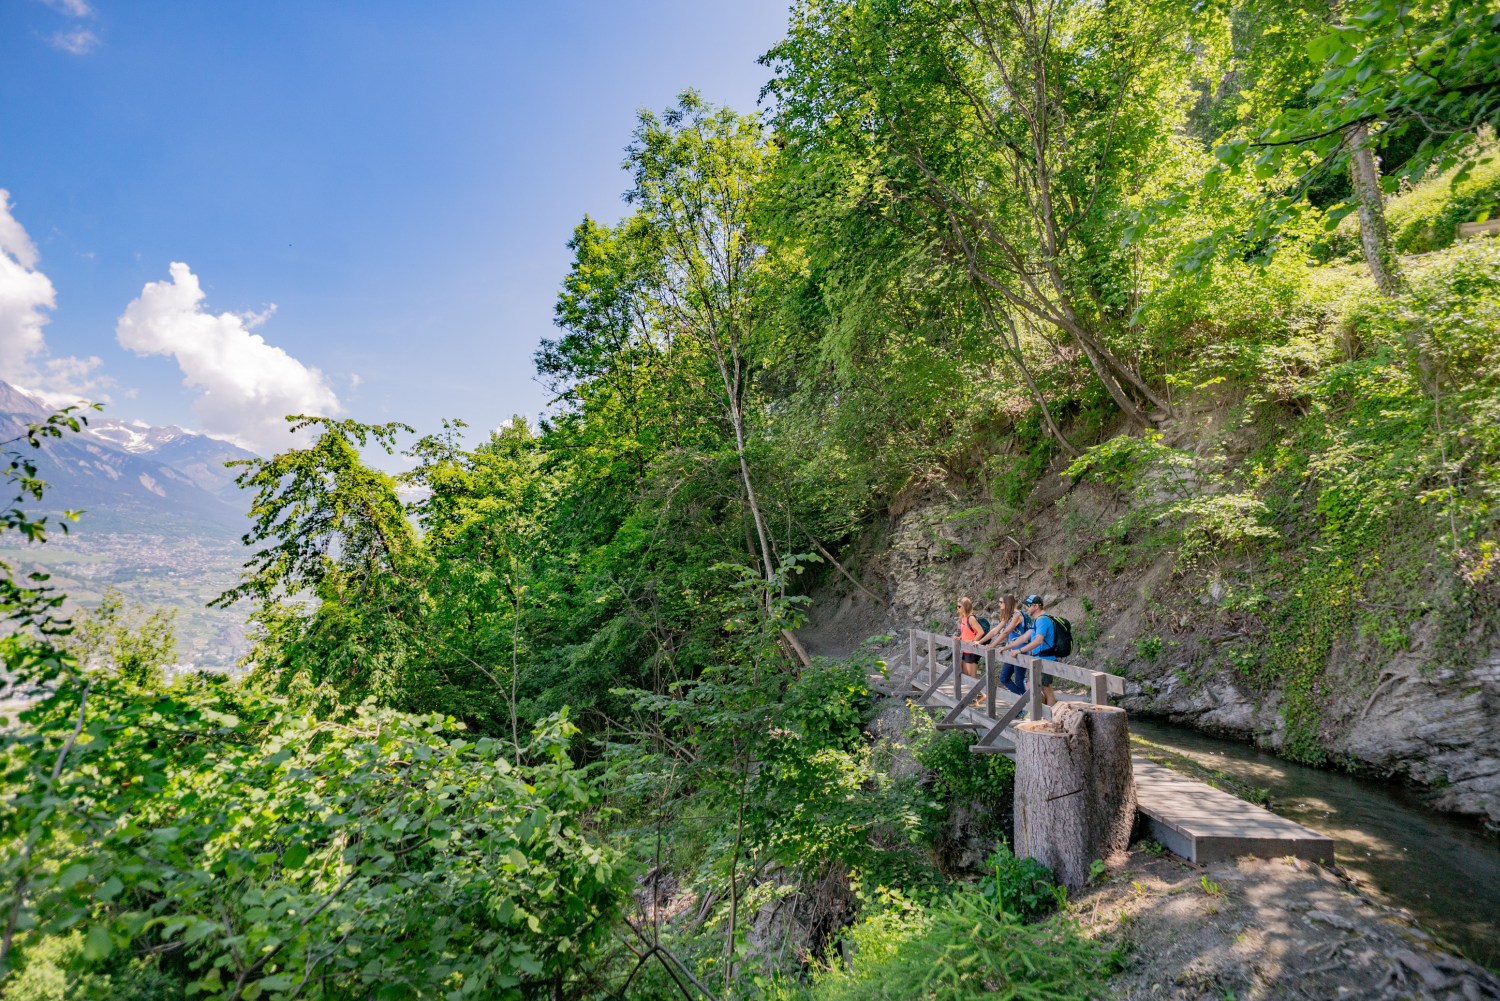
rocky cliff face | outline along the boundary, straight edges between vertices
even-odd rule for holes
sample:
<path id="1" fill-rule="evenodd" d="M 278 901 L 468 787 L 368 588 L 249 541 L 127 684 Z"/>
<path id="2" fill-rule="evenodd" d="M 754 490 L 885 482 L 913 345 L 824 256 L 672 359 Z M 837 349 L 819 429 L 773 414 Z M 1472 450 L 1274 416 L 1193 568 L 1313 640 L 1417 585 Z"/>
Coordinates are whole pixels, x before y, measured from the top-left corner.
<path id="1" fill-rule="evenodd" d="M 1149 566 L 1112 570 L 1070 559 L 1069 522 L 1107 515 L 1107 502 L 1083 487 L 1072 489 L 1054 473 L 1038 487 L 1027 519 L 998 525 L 976 514 L 977 502 L 947 484 L 928 485 L 852 559 L 861 582 L 886 599 L 877 602 L 837 579 L 816 599 L 803 639 L 814 654 L 842 655 L 873 634 L 896 634 L 886 648 L 889 659 L 904 661 L 906 646 L 899 637 L 908 626 L 956 628 L 953 606 L 958 595 L 969 595 L 993 618 L 997 594 L 1041 592 L 1073 623 L 1080 650 L 1072 659 L 1122 674 L 1129 679 L 1125 708 L 1280 751 L 1286 730 L 1279 692 L 1251 690 L 1233 670 L 1212 668 L 1219 643 L 1247 640 L 1246 631 L 1214 613 L 1218 581 L 1174 582 L 1170 553 Z M 1433 807 L 1479 818 L 1500 830 L 1500 648 L 1465 665 L 1445 656 L 1436 639 L 1435 623 L 1423 619 L 1407 648 L 1371 670 L 1369 658 L 1340 657 L 1357 642 L 1342 637 L 1318 687 L 1325 717 L 1320 734 L 1330 762 L 1414 783 L 1429 793 Z M 1056 502 L 1067 494 L 1066 513 Z"/>

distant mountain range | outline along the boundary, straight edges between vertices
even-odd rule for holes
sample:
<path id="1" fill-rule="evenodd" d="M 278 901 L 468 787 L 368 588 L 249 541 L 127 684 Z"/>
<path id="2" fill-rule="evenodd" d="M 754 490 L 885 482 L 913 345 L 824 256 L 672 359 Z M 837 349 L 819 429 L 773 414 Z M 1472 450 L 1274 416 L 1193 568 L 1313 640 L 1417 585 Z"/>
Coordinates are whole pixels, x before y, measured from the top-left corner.
<path id="1" fill-rule="evenodd" d="M 214 536 L 237 535 L 247 528 L 248 496 L 241 494 L 233 481 L 239 470 L 224 468 L 227 461 L 255 458 L 254 453 L 229 442 L 173 426 L 160 427 L 94 415 L 85 431 L 46 442 L 38 459 L 39 474 L 49 485 L 41 508 L 52 511 L 74 509 L 85 511 L 85 525 L 93 531 L 139 532 L 146 529 L 168 535 L 207 533 Z M 53 410 L 41 401 L 0 380 L 0 440 L 23 435 L 27 424 L 44 420 Z"/>

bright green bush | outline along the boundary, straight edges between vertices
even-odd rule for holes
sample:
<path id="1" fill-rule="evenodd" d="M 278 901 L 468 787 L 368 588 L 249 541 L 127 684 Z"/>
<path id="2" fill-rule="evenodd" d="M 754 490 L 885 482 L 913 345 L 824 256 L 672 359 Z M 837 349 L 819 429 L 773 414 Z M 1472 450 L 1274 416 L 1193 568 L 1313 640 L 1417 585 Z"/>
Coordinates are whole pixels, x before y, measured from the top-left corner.
<path id="1" fill-rule="evenodd" d="M 591 948 L 610 926 L 620 878 L 613 853 L 590 842 L 583 825 L 595 794 L 565 753 L 571 727 L 564 719 L 539 730 L 530 746 L 517 750 L 491 738 L 467 739 L 453 720 L 361 707 L 344 723 L 287 714 L 280 703 L 204 684 L 145 694 L 116 678 L 100 675 L 84 686 L 67 682 L 22 717 L 24 729 L 3 748 L 7 785 L 0 803 L 0 844 L 31 849 L 5 852 L 0 868 L 0 904 L 29 930 L 19 949 L 21 963 L 57 964 L 55 937 L 82 935 L 82 956 L 67 959 L 70 976 L 113 974 L 119 959 L 159 952 L 175 978 L 201 997 L 210 998 L 313 996 L 373 996 L 393 983 L 407 985 L 407 996 L 519 998 L 569 981 L 591 963 Z M 49 773 L 80 716 L 83 730 L 54 783 L 28 780 Z M 19 901 L 10 891 L 25 882 L 28 895 Z"/>
<path id="2" fill-rule="evenodd" d="M 157 968 L 149 961 L 133 961 L 118 954 L 105 963 L 90 962 L 84 955 L 84 935 L 76 932 L 44 938 L 28 953 L 26 966 L 7 982 L 5 994 L 7 1001 L 163 1001 L 179 1001 L 186 997 L 181 980 Z"/>
<path id="3" fill-rule="evenodd" d="M 975 754 L 969 750 L 974 738 L 965 731 L 938 731 L 929 727 L 919 730 L 914 746 L 917 759 L 933 773 L 933 789 L 945 806 L 976 806 L 991 818 L 1008 817 L 1013 804 L 1015 767 L 1013 760 L 1001 754 Z"/>
<path id="4" fill-rule="evenodd" d="M 1096 995 L 1100 984 L 1118 969 L 1118 955 L 1081 936 L 1072 922 L 1064 917 L 1027 925 L 977 890 L 965 889 L 925 906 L 896 893 L 885 892 L 848 934 L 854 958 L 847 968 L 838 963 L 814 975 L 809 988 L 780 991 L 780 998 L 807 1001 L 971 1001 L 1009 999 L 1023 1001 L 1079 1001 Z"/>
<path id="5" fill-rule="evenodd" d="M 1018 858 L 1012 851 L 1008 842 L 1002 842 L 1001 847 L 985 862 L 989 873 L 980 884 L 980 893 L 1008 913 L 1025 922 L 1035 921 L 1055 911 L 1064 900 L 1065 891 L 1058 887 L 1053 872 L 1033 858 Z"/>

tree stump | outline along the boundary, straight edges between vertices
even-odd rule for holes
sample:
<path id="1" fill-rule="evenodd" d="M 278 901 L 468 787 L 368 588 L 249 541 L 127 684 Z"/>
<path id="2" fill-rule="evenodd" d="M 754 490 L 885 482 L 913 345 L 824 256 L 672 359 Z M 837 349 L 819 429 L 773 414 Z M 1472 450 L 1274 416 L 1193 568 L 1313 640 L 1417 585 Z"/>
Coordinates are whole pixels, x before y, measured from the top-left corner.
<path id="1" fill-rule="evenodd" d="M 1016 727 L 1015 827 L 1017 855 L 1035 859 L 1052 869 L 1061 883 L 1076 891 L 1084 886 L 1094 859 L 1108 859 L 1127 848 L 1137 808 L 1125 711 L 1114 707 L 1076 703 L 1057 705 L 1053 721 L 1029 721 Z"/>

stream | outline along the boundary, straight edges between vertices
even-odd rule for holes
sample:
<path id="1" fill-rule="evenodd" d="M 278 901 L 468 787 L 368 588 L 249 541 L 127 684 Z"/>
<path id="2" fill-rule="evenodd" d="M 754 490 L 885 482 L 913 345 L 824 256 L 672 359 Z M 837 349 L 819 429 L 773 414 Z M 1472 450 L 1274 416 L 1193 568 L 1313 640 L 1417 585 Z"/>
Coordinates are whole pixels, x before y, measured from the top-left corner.
<path id="1" fill-rule="evenodd" d="M 1415 794 L 1403 786 L 1295 764 L 1248 745 L 1150 719 L 1131 718 L 1131 729 L 1142 737 L 1247 784 L 1269 790 L 1273 811 L 1335 838 L 1335 859 L 1375 898 L 1408 911 L 1443 944 L 1492 969 L 1500 968 L 1500 842 L 1475 823 L 1427 809 Z"/>

